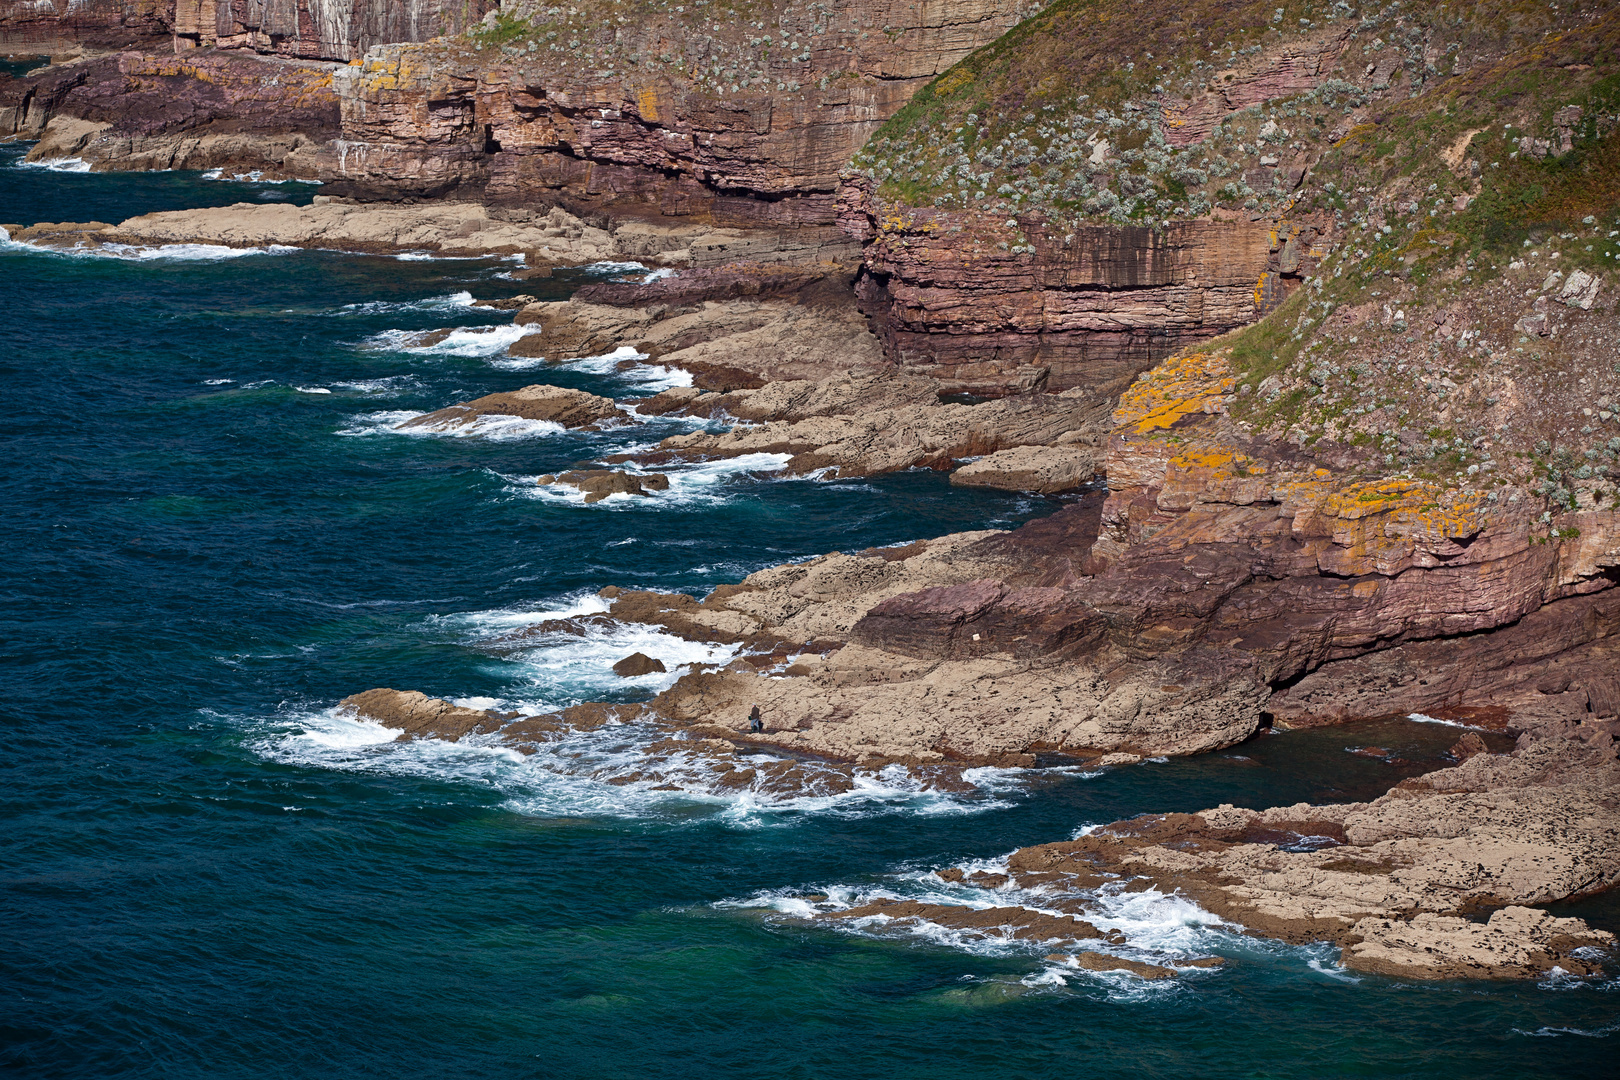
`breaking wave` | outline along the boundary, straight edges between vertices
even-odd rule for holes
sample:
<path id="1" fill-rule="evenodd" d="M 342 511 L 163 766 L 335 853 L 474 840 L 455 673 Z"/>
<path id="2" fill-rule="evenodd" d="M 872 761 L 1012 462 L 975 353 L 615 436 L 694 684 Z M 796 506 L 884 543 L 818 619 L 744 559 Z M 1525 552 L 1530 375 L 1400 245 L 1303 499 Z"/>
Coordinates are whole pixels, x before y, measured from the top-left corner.
<path id="1" fill-rule="evenodd" d="M 523 326 L 502 324 L 484 327 L 460 327 L 444 331 L 423 331 L 389 330 L 376 334 L 365 340 L 363 347 L 373 350 L 423 355 L 451 356 L 472 358 L 493 356 L 504 351 L 513 343 L 540 330 L 537 325 Z"/>

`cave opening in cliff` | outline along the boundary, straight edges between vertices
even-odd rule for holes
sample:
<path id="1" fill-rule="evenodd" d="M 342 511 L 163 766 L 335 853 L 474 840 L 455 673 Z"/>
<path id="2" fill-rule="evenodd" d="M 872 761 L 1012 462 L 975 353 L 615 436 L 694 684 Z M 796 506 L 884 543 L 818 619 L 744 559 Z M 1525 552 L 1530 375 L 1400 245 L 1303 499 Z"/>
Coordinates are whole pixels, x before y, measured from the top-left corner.
<path id="1" fill-rule="evenodd" d="M 486 124 L 484 134 L 484 153 L 489 154 L 495 154 L 501 152 L 502 147 L 499 141 L 495 138 L 492 124 Z"/>

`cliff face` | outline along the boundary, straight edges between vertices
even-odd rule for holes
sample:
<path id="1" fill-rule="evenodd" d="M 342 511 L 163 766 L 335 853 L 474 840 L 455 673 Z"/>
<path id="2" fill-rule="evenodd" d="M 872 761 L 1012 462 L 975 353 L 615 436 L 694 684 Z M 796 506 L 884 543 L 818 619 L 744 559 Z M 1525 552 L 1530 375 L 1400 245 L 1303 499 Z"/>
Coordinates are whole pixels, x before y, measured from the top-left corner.
<path id="1" fill-rule="evenodd" d="M 619 0 L 578 13 L 561 7 L 516 7 L 489 18 L 465 42 L 379 48 L 342 79 L 343 137 L 322 175 L 335 189 L 383 195 L 466 192 L 497 202 L 560 201 L 574 208 L 611 207 L 616 213 L 703 217 L 743 226 L 834 226 L 839 173 L 856 149 L 923 84 L 968 52 L 1007 30 L 1028 6 L 1023 0 L 984 0 L 933 6 L 882 0 L 805 5 L 783 0 L 745 8 L 722 0 L 700 0 L 681 11 L 639 0 Z"/>
<path id="2" fill-rule="evenodd" d="M 1065 223 L 1035 212 L 1018 217 L 1015 244 L 1008 245 L 1008 221 L 998 214 L 910 208 L 882 202 L 869 180 L 858 179 L 845 184 L 842 219 L 847 231 L 866 241 L 863 273 L 857 290 L 891 357 L 904 371 L 938 377 L 949 390 L 994 395 L 1040 388 L 1057 391 L 1080 387 L 1116 396 L 1135 375 L 1179 349 L 1258 319 L 1312 272 L 1328 223 L 1220 221 L 1178 221 L 1156 227 Z"/>
<path id="3" fill-rule="evenodd" d="M 174 0 L 6 0 L 0 3 L 0 52 L 61 54 L 83 45 L 97 50 L 135 46 L 154 47 L 166 44 L 172 23 Z"/>
<path id="4" fill-rule="evenodd" d="M 330 65 L 261 58 L 249 53 L 193 52 L 180 55 L 129 51 L 59 66 L 33 79 L 0 81 L 0 136 L 40 139 L 31 153 L 33 160 L 80 156 L 98 168 L 161 169 L 165 168 L 263 170 L 274 176 L 307 176 L 315 170 L 318 148 L 338 133 L 339 110 Z"/>
<path id="5" fill-rule="evenodd" d="M 346 61 L 359 56 L 376 43 L 415 42 L 464 31 L 497 5 L 488 0 L 165 0 L 13 0 L 0 4 L 0 50 L 62 53 L 83 47 L 97 51 L 133 47 L 180 51 L 200 47 L 244 48 L 271 55 Z"/>
<path id="6" fill-rule="evenodd" d="M 462 33 L 498 5 L 491 0 L 170 0 L 173 11 L 173 31 L 176 50 L 207 46 L 251 48 L 259 52 L 313 59 L 352 60 L 378 44 L 425 41 L 442 35 Z"/>
<path id="7" fill-rule="evenodd" d="M 1573 103 L 1598 81 L 1592 65 L 1613 32 L 1613 10 L 1531 11 L 1486 3 L 1357 11 L 1306 2 L 1277 5 L 1225 0 L 1150 10 L 1116 0 L 1060 0 L 998 41 L 976 52 L 924 89 L 857 154 L 841 195 L 844 226 L 869 244 L 861 297 L 899 363 L 980 393 L 1009 393 L 1034 385 L 1116 387 L 1176 349 L 1251 322 L 1282 303 L 1313 274 L 1317 259 L 1345 237 L 1344 191 L 1321 188 L 1320 163 L 1381 142 L 1387 119 L 1447 113 L 1454 99 L 1467 101 L 1471 122 L 1440 125 L 1464 142 L 1502 110 L 1531 119 L 1542 144 L 1568 149 L 1575 129 L 1541 113 L 1562 82 Z M 1398 173 L 1360 178 L 1373 189 L 1417 199 Z M 1477 158 L 1472 177 L 1446 176 L 1447 200 L 1478 195 Z M 1439 146 L 1424 147 L 1431 165 Z"/>

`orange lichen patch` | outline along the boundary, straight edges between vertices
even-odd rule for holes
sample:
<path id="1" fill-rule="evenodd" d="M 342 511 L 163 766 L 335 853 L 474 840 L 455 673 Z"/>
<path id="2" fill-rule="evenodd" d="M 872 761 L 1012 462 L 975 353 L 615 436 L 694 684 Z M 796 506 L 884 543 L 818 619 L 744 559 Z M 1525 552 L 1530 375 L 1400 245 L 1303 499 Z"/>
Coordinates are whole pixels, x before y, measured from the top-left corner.
<path id="1" fill-rule="evenodd" d="M 1219 399 L 1232 392 L 1236 380 L 1228 361 L 1228 352 L 1192 353 L 1169 358 L 1137 379 L 1124 393 L 1112 417 L 1116 430 L 1123 429 L 1139 434 L 1159 429 L 1168 429 L 1186 416 L 1214 411 Z"/>
<path id="2" fill-rule="evenodd" d="M 1429 482 L 1396 478 L 1355 484 L 1333 493 L 1324 500 L 1320 513 L 1345 521 L 1353 521 L 1377 515 L 1388 515 L 1383 533 L 1420 540 L 1440 540 L 1474 535 L 1486 526 L 1485 501 L 1482 494 L 1444 488 Z"/>
<path id="3" fill-rule="evenodd" d="M 642 89 L 637 95 L 637 107 L 642 119 L 650 123 L 657 123 L 660 117 L 659 98 L 656 89 Z"/>
<path id="4" fill-rule="evenodd" d="M 1172 457 L 1169 462 L 1170 468 L 1191 472 L 1196 471 L 1214 473 L 1223 471 L 1230 472 L 1236 457 L 1234 453 L 1215 450 L 1188 450 Z"/>

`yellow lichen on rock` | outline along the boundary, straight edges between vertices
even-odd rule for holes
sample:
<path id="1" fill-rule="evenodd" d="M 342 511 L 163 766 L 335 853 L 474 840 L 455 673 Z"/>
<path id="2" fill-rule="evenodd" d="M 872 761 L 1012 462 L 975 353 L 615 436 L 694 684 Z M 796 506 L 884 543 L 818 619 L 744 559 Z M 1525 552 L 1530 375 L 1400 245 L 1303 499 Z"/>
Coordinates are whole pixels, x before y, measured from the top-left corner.
<path id="1" fill-rule="evenodd" d="M 1116 431 L 1124 430 L 1140 434 L 1171 427 L 1186 416 L 1215 411 L 1220 399 L 1232 391 L 1236 381 L 1225 351 L 1212 353 L 1197 352 L 1169 358 L 1138 378 L 1122 395 L 1112 418 Z"/>

